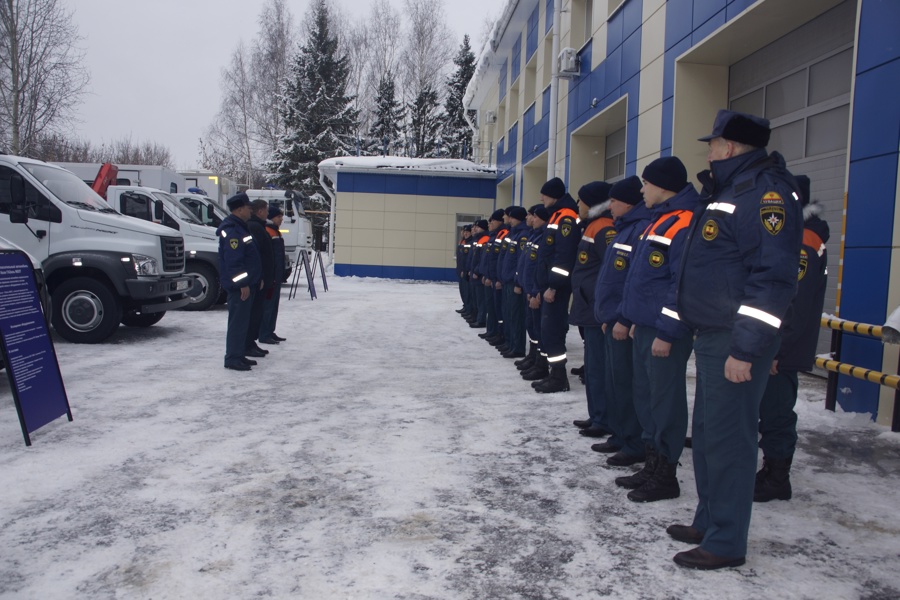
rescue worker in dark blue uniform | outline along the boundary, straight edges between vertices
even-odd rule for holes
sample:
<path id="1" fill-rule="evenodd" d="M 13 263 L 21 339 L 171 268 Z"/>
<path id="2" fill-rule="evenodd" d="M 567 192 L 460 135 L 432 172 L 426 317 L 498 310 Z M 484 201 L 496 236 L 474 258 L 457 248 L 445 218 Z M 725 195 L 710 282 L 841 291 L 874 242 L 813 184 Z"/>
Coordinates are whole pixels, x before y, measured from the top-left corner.
<path id="1" fill-rule="evenodd" d="M 282 210 L 275 205 L 268 208 L 265 230 L 271 239 L 274 265 L 274 285 L 266 294 L 264 301 L 262 320 L 260 325 L 259 342 L 266 344 L 277 344 L 287 340 L 275 332 L 280 303 L 281 289 L 286 276 L 286 266 L 285 243 L 281 231 L 281 226 L 284 214 Z"/>
<path id="2" fill-rule="evenodd" d="M 596 320 L 600 323 L 605 341 L 605 386 L 608 423 L 611 433 L 609 440 L 590 446 L 593 451 L 613 454 L 605 462 L 611 466 L 628 466 L 644 461 L 646 452 L 633 398 L 633 349 L 629 331 L 632 324 L 621 314 L 621 302 L 627 276 L 633 261 L 633 247 L 649 223 L 650 213 L 643 201 L 641 180 L 635 176 L 630 176 L 614 184 L 610 192 L 610 210 L 614 219 L 616 234 L 604 257 L 604 261 L 596 282 L 594 311 Z"/>
<path id="3" fill-rule="evenodd" d="M 266 356 L 269 352 L 259 346 L 256 342 L 259 338 L 264 309 L 264 301 L 274 288 L 275 280 L 274 253 L 271 238 L 266 230 L 266 222 L 268 211 L 268 203 L 264 200 L 253 200 L 251 204 L 251 215 L 247 225 L 259 255 L 262 268 L 262 284 L 260 292 L 254 297 L 246 342 L 245 356 L 260 357 Z"/>
<path id="4" fill-rule="evenodd" d="M 699 139 L 708 143 L 709 169 L 698 176 L 703 188 L 700 205 L 692 221 L 680 267 L 677 302 L 679 318 L 694 332 L 697 382 L 692 425 L 692 448 L 698 503 L 692 525 L 672 525 L 666 530 L 675 540 L 699 544 L 696 548 L 676 554 L 673 560 L 683 568 L 716 569 L 742 565 L 745 561 L 755 481 L 760 403 L 779 344 L 779 328 L 797 289 L 797 261 L 800 251 L 803 224 L 797 184 L 778 152 L 768 154 L 765 148 L 770 138 L 769 121 L 759 117 L 720 109 L 711 134 Z"/>
<path id="5" fill-rule="evenodd" d="M 572 291 L 571 282 L 571 273 L 575 263 L 581 231 L 577 223 L 577 206 L 560 178 L 554 177 L 543 185 L 540 192 L 542 202 L 550 215 L 545 234 L 538 253 L 538 264 L 534 279 L 542 295 L 541 310 L 541 354 L 550 369 L 548 378 L 532 383 L 533 388 L 540 393 L 550 393 L 566 391 L 570 389 L 566 371 L 566 337 L 568 330 L 568 306 Z"/>
<path id="6" fill-rule="evenodd" d="M 491 216 L 489 220 L 489 229 L 491 233 L 487 247 L 482 259 L 488 306 L 487 331 L 481 336 L 493 346 L 498 347 L 505 342 L 502 308 L 502 285 L 499 281 L 497 267 L 508 229 L 506 225 L 506 211 L 498 208 Z"/>
<path id="7" fill-rule="evenodd" d="M 757 474 L 754 489 L 754 501 L 765 502 L 776 499 L 788 500 L 793 496 L 789 475 L 797 440 L 797 416 L 794 410 L 798 389 L 798 371 L 811 371 L 814 364 L 827 283 L 827 244 L 830 234 L 828 224 L 820 218 L 823 209 L 818 203 L 810 202 L 810 182 L 808 177 L 801 175 L 796 177 L 800 190 L 800 200 L 803 207 L 804 229 L 799 259 L 798 288 L 781 328 L 781 345 L 772 366 L 760 406 L 759 445 L 763 452 L 763 466 Z"/>
<path id="8" fill-rule="evenodd" d="M 520 272 L 519 282 L 523 290 L 526 305 L 525 320 L 526 332 L 529 338 L 529 351 L 526 357 L 520 361 L 516 361 L 515 366 L 520 370 L 522 378 L 528 381 L 541 380 L 549 374 L 546 360 L 541 361 L 540 339 L 540 317 L 541 297 L 535 278 L 538 262 L 538 252 L 546 230 L 546 224 L 549 219 L 549 211 L 541 204 L 536 204 L 529 209 L 531 232 Z"/>
<path id="9" fill-rule="evenodd" d="M 485 245 L 489 239 L 488 228 L 488 221 L 481 219 L 472 224 L 472 245 L 467 262 L 467 267 L 469 275 L 470 291 L 474 303 L 475 313 L 473 317 L 467 320 L 472 328 L 485 328 L 486 314 L 486 307 L 483 281 L 479 272 L 481 259 Z"/>
<path id="10" fill-rule="evenodd" d="M 589 419 L 572 421 L 580 430 L 580 434 L 587 437 L 605 437 L 610 431 L 608 421 L 605 394 L 605 345 L 601 325 L 594 316 L 594 298 L 597 278 L 608 247 L 615 235 L 615 229 L 609 207 L 609 192 L 611 187 L 607 182 L 595 181 L 582 186 L 578 193 L 578 205 L 580 222 L 583 232 L 579 243 L 577 259 L 572 272 L 572 305 L 569 316 L 569 324 L 582 328 L 584 344 L 584 363 L 583 372 Z"/>
<path id="11" fill-rule="evenodd" d="M 696 190 L 688 181 L 685 166 L 677 157 L 661 157 L 649 163 L 642 172 L 644 204 L 652 211 L 650 224 L 636 241 L 621 304 L 621 312 L 632 324 L 633 365 L 634 369 L 633 394 L 636 412 L 642 428 L 647 456 L 644 468 L 633 475 L 616 479 L 616 484 L 629 490 L 628 499 L 639 502 L 649 502 L 679 497 L 680 489 L 676 474 L 679 459 L 683 451 L 688 422 L 686 380 L 687 363 L 692 351 L 693 339 L 690 331 L 678 319 L 676 304 L 676 278 L 688 227 L 699 200 Z"/>
<path id="12" fill-rule="evenodd" d="M 461 237 L 457 247 L 456 258 L 456 270 L 459 281 L 459 291 L 462 303 L 461 309 L 456 310 L 465 318 L 471 311 L 471 305 L 469 295 L 468 276 L 465 267 L 465 262 L 471 247 L 470 239 L 471 237 L 471 225 L 467 225 L 463 227 Z"/>
<path id="13" fill-rule="evenodd" d="M 226 203 L 231 212 L 217 228 L 219 263 L 222 287 L 227 291 L 228 321 L 224 364 L 225 368 L 241 371 L 248 371 L 256 362 L 245 358 L 248 329 L 254 297 L 259 292 L 262 275 L 262 267 L 258 252 L 246 224 L 251 215 L 251 203 L 246 194 L 242 192 L 228 199 Z"/>
<path id="14" fill-rule="evenodd" d="M 527 210 L 520 206 L 511 206 L 506 210 L 509 221 L 509 231 L 504 241 L 506 250 L 501 255 L 498 267 L 498 275 L 503 289 L 503 307 L 506 343 L 506 350 L 501 354 L 505 358 L 521 358 L 525 356 L 525 304 L 522 289 L 516 282 L 519 257 L 524 253 L 530 229 L 526 223 Z"/>

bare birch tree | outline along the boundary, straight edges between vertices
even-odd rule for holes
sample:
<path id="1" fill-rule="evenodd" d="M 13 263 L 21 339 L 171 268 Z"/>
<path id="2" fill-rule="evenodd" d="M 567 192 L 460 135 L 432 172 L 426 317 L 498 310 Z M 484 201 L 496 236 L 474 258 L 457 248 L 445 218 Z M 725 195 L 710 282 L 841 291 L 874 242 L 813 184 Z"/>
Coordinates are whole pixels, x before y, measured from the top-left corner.
<path id="1" fill-rule="evenodd" d="M 74 108 L 78 103 L 89 81 L 89 74 L 82 65 L 83 53 L 76 46 L 80 39 L 76 28 L 72 23 L 72 13 L 64 8 L 58 0 L 0 0 L 0 134 L 2 142 L 14 154 L 28 154 L 37 142 L 40 135 L 57 132 L 61 127 L 71 121 Z"/>

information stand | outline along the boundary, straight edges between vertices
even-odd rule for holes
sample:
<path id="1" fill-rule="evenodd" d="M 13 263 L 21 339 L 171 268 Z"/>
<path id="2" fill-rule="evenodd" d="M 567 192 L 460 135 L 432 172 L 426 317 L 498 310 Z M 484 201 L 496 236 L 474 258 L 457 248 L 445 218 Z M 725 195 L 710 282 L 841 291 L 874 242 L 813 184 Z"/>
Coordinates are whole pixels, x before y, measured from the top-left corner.
<path id="1" fill-rule="evenodd" d="M 308 290 L 312 300 L 317 299 L 313 276 L 311 271 L 309 259 L 307 252 L 304 248 L 299 251 L 299 262 L 303 265 L 303 270 L 306 276 L 308 285 Z M 289 300 L 293 299 L 296 295 L 296 291 L 298 286 L 300 269 L 299 264 L 294 271 L 289 293 Z"/>
<path id="2" fill-rule="evenodd" d="M 0 347 L 26 445 L 31 446 L 30 433 L 66 414 L 69 421 L 73 419 L 47 322 L 41 303 L 33 268 L 29 257 L 21 251 L 3 250 L 0 254 Z"/>
<path id="3" fill-rule="evenodd" d="M 312 278 L 315 279 L 317 268 L 321 268 L 321 272 L 323 287 L 325 292 L 329 291 L 328 290 L 328 285 L 327 283 L 325 269 L 321 251 L 317 251 L 315 259 L 313 260 L 312 269 Z"/>

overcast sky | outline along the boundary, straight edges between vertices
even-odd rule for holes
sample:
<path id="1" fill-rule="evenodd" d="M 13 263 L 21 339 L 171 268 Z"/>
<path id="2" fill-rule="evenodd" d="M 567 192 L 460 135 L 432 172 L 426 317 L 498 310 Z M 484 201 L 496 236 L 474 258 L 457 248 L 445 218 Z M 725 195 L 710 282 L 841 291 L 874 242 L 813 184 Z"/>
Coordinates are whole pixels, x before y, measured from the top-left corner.
<path id="1" fill-rule="evenodd" d="M 173 154 L 175 166 L 180 169 L 198 167 L 198 140 L 215 115 L 219 105 L 221 72 L 241 38 L 248 44 L 257 33 L 257 20 L 264 0 L 233 2 L 212 0 L 62 0 L 75 10 L 74 21 L 83 39 L 81 45 L 86 52 L 86 65 L 91 74 L 90 90 L 78 111 L 74 135 L 97 144 L 130 136 L 134 142 L 153 141 L 168 146 Z M 497 18 L 507 0 L 444 0 L 445 12 L 458 47 L 464 34 L 469 34 L 476 56 L 480 51 L 479 39 L 485 17 Z M 370 0 L 332 0 L 354 15 L 366 14 L 371 4 Z M 297 24 L 308 10 L 309 0 L 287 0 Z M 396 7 L 402 10 L 403 0 L 389 0 Z"/>

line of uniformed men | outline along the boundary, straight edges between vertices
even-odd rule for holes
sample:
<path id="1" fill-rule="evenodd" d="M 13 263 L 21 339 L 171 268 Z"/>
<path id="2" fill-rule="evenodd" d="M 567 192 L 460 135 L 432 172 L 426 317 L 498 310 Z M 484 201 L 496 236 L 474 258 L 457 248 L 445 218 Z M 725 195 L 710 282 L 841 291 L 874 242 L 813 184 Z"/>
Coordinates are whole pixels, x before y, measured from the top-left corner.
<path id="1" fill-rule="evenodd" d="M 641 177 L 631 176 L 616 183 L 592 182 L 579 189 L 577 207 L 558 177 L 541 187 L 541 204 L 531 208 L 522 227 L 519 206 L 495 212 L 487 222 L 477 221 L 459 243 L 457 266 L 464 316 L 472 327 L 487 327 L 482 336 L 510 358 L 524 354 L 523 330 L 531 342 L 527 356 L 515 364 L 538 392 L 568 391 L 565 339 L 569 324 L 578 326 L 584 342 L 584 380 L 589 418 L 573 421 L 584 437 L 609 437 L 591 449 L 609 454 L 606 464 L 619 467 L 643 463 L 643 469 L 615 480 L 633 502 L 651 502 L 680 496 L 676 471 L 687 433 L 686 369 L 692 351 L 698 368 L 691 443 L 699 503 L 691 526 L 673 525 L 666 530 L 675 539 L 698 547 L 675 555 L 675 562 L 688 568 L 715 569 L 744 564 L 752 502 L 792 498 L 789 473 L 796 441 L 797 371 L 811 371 L 825 291 L 828 228 L 816 203 L 809 203 L 809 178 L 792 176 L 779 153 L 768 154 L 769 122 L 756 116 L 722 110 L 708 137 L 710 170 L 699 175 L 703 191 L 698 195 L 678 157 L 662 157 L 648 164 Z M 757 470 L 757 443 L 764 451 L 763 468 Z M 512 294 L 498 294 L 511 286 Z"/>

